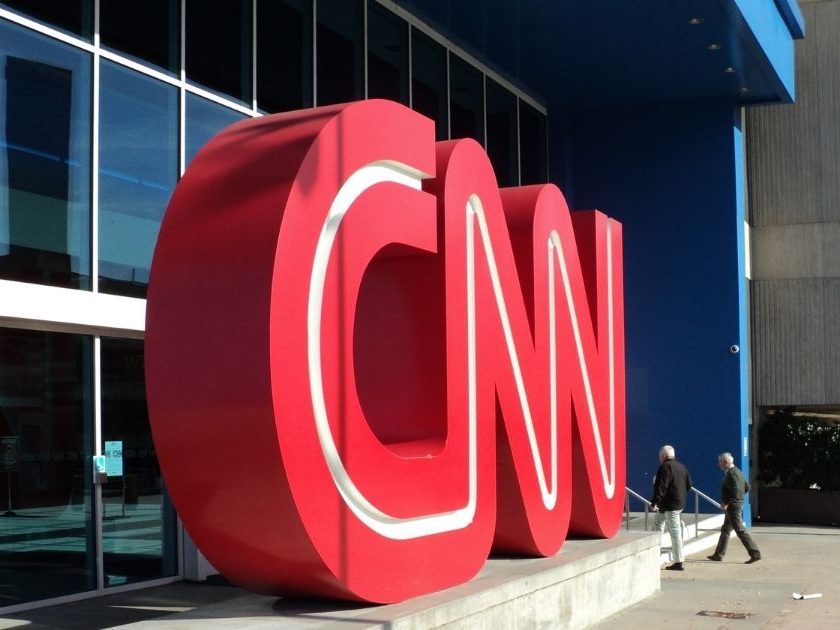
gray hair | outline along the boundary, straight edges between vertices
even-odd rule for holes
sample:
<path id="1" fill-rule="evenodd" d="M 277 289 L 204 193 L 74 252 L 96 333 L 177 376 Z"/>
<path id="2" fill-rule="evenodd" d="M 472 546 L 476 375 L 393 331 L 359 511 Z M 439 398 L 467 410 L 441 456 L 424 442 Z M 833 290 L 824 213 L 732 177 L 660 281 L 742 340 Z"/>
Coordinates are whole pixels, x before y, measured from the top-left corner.
<path id="1" fill-rule="evenodd" d="M 670 445 L 665 445 L 660 448 L 659 454 L 664 456 L 668 459 L 675 459 L 675 449 Z"/>
<path id="2" fill-rule="evenodd" d="M 718 456 L 718 460 L 720 461 L 724 461 L 726 464 L 731 465 L 734 463 L 734 459 L 731 453 L 727 452 L 723 452 Z"/>

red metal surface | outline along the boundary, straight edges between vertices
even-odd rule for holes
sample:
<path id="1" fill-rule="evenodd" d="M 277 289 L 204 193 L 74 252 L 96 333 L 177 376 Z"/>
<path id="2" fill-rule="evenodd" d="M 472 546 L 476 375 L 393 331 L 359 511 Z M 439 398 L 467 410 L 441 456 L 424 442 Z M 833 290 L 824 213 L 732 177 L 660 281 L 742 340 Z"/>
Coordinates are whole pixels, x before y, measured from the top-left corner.
<path id="1" fill-rule="evenodd" d="M 175 192 L 162 225 L 153 262 L 147 306 L 146 365 L 149 408 L 155 442 L 167 485 L 188 531 L 209 560 L 231 580 L 260 593 L 317 595 L 382 602 L 396 601 L 460 583 L 477 574 L 492 548 L 534 555 L 555 554 L 570 531 L 595 536 L 613 536 L 620 524 L 625 485 L 621 227 L 596 211 L 571 215 L 559 190 L 551 185 L 499 190 L 487 154 L 472 140 L 435 143 L 432 121 L 395 103 L 374 100 L 258 118 L 229 127 L 199 152 Z M 341 199 L 350 200 L 346 213 L 336 212 Z M 561 244 L 564 264 L 549 242 Z"/>

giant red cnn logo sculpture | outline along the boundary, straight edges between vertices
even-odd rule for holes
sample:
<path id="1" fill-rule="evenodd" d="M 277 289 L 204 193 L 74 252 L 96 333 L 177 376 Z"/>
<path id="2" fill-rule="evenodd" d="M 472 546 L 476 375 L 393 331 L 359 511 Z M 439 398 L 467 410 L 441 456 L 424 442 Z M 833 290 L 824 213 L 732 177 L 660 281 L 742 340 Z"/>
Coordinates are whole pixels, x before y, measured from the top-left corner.
<path id="1" fill-rule="evenodd" d="M 612 537 L 621 523 L 625 477 L 624 353 L 621 226 L 597 211 L 571 214 L 560 190 L 551 184 L 499 190 L 487 153 L 472 139 L 435 143 L 433 121 L 396 103 L 374 100 L 258 118 L 231 126 L 203 147 L 178 185 L 164 219 L 154 257 L 147 304 L 146 369 L 149 408 L 155 442 L 168 489 L 191 536 L 210 561 L 230 580 L 261 593 L 311 594 L 388 603 L 461 583 L 476 575 L 492 549 L 537 557 L 556 554 L 569 532 L 589 536 Z"/>

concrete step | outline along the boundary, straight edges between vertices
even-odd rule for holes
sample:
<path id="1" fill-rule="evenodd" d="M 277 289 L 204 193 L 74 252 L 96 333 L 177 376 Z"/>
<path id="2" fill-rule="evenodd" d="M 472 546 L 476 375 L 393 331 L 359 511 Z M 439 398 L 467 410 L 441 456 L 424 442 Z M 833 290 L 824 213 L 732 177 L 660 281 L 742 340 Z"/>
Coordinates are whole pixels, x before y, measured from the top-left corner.
<path id="1" fill-rule="evenodd" d="M 690 524 L 686 523 L 685 515 L 683 515 L 683 543 L 684 555 L 686 556 L 706 550 L 715 546 L 719 538 L 720 529 L 724 520 L 724 513 L 714 515 L 700 515 L 699 521 L 695 524 L 693 515 L 689 515 Z M 670 536 L 666 529 L 662 536 L 660 557 L 663 563 L 673 561 Z"/>
<path id="2" fill-rule="evenodd" d="M 702 514 L 696 515 L 690 512 L 683 512 L 682 516 L 683 530 L 684 552 L 686 556 L 714 547 L 718 540 L 720 528 L 723 524 L 724 514 Z M 630 512 L 629 517 L 625 515 L 624 528 L 633 531 L 653 531 L 654 514 L 650 513 L 646 515 L 642 512 Z M 661 559 L 663 563 L 672 561 L 670 536 L 666 529 L 662 534 L 661 545 Z"/>

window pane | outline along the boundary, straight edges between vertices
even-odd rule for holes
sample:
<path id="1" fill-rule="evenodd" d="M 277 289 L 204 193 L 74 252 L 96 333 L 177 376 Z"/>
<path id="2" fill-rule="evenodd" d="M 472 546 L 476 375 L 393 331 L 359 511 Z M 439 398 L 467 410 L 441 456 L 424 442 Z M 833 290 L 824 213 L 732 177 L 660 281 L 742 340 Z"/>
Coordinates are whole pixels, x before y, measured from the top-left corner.
<path id="1" fill-rule="evenodd" d="M 90 40 L 92 31 L 94 0 L 55 0 L 51 1 L 37 0 L 3 0 L 0 6 L 4 5 L 19 12 L 74 34 L 80 35 L 84 38 Z"/>
<path id="2" fill-rule="evenodd" d="M 217 133 L 229 125 L 246 118 L 245 115 L 203 98 L 188 93 L 186 97 L 186 142 L 185 153 L 186 165 L 190 163 L 199 149 Z"/>
<path id="3" fill-rule="evenodd" d="M 151 258 L 161 219 L 176 181 L 178 172 L 177 89 L 103 60 L 101 69 L 100 110 L 100 194 L 99 229 L 100 291 L 145 298 Z"/>
<path id="4" fill-rule="evenodd" d="M 411 41 L 412 59 L 412 108 L 434 120 L 436 124 L 436 140 L 444 140 L 448 138 L 447 75 L 447 53 L 445 48 L 416 29 L 412 29 Z"/>
<path id="5" fill-rule="evenodd" d="M 471 137 L 484 144 L 484 113 L 483 76 L 481 72 L 454 55 L 450 54 L 450 98 L 451 138 L 456 139 Z"/>
<path id="6" fill-rule="evenodd" d="M 186 0 L 185 29 L 186 78 L 250 104 L 252 96 L 252 6 L 251 0 L 219 0 L 213 3 L 211 9 L 206 2 L 195 0 Z"/>
<path id="7" fill-rule="evenodd" d="M 172 505 L 165 491 L 149 425 L 145 391 L 143 342 L 139 340 L 102 339 L 101 343 L 102 439 L 102 452 L 107 455 L 115 450 L 121 454 L 122 470 L 112 467 L 112 472 L 122 474 L 109 474 L 107 483 L 103 487 L 103 543 L 105 587 L 175 575 L 177 571 L 175 548 L 176 521 Z"/>
<path id="8" fill-rule="evenodd" d="M 486 97 L 487 119 L 487 151 L 496 172 L 497 180 L 500 186 L 514 186 L 519 184 L 517 133 L 517 97 L 494 81 L 487 79 L 487 93 Z"/>
<path id="9" fill-rule="evenodd" d="M 405 21 L 375 2 L 370 2 L 368 6 L 368 98 L 385 98 L 409 105 L 408 90 L 409 73 L 408 44 L 408 27 Z"/>
<path id="10" fill-rule="evenodd" d="M 0 214 L 0 278 L 75 288 L 88 288 L 90 284 L 90 189 L 91 117 L 90 90 L 91 59 L 89 54 L 53 41 L 14 25 L 0 22 Z"/>
<path id="11" fill-rule="evenodd" d="M 0 605 L 5 606 L 96 589 L 94 531 L 91 490 L 92 422 L 91 339 L 87 337 L 40 332 L 0 329 L 0 390 L 3 396 L 0 411 L 0 438 L 5 452 L 12 451 L 12 457 L 5 456 L 2 468 L 2 511 L 9 509 L 15 516 L 0 517 Z"/>
<path id="12" fill-rule="evenodd" d="M 520 131 L 521 153 L 521 185 L 544 183 L 548 181 L 547 127 L 546 117 L 528 104 L 520 100 Z"/>
<path id="13" fill-rule="evenodd" d="M 312 106 L 312 73 L 313 49 L 312 0 L 259 0 L 257 12 L 258 17 L 257 50 L 257 92 L 258 106 L 261 110 L 269 113 L 299 109 Z"/>
<path id="14" fill-rule="evenodd" d="M 359 0 L 317 0 L 317 102 L 319 106 L 357 100 L 364 98 L 363 18 L 363 3 Z"/>
<path id="15" fill-rule="evenodd" d="M 103 45 L 127 54 L 150 62 L 173 73 L 178 72 L 180 65 L 180 0 L 100 0 L 100 36 Z"/>

